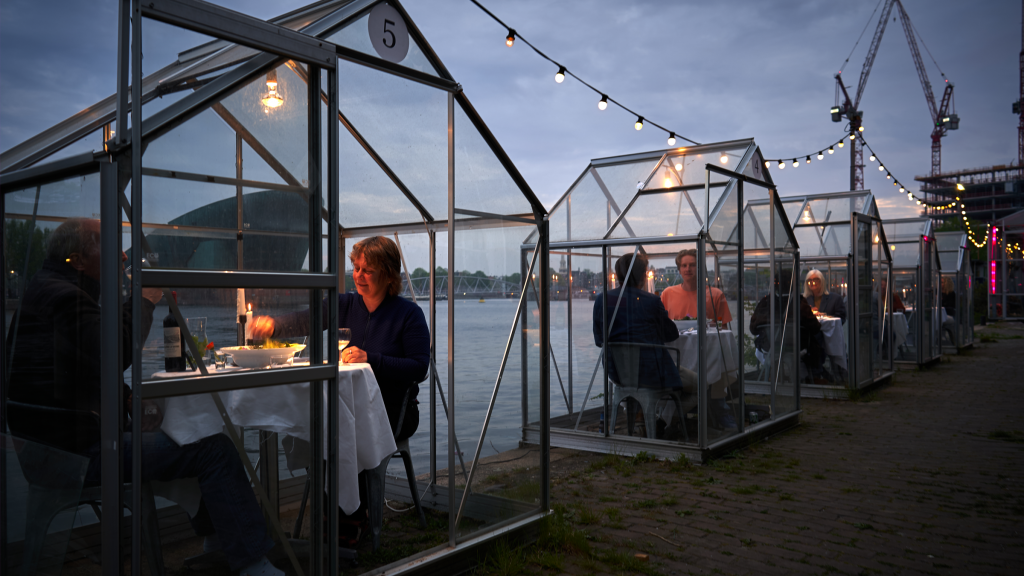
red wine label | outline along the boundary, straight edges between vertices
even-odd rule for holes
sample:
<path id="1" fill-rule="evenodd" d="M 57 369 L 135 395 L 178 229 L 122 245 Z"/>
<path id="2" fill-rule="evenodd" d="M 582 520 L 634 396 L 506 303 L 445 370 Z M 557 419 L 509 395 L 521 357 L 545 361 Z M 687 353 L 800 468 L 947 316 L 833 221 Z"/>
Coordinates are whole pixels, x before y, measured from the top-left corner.
<path id="1" fill-rule="evenodd" d="M 181 333 L 179 327 L 164 327 L 164 355 L 166 358 L 181 357 Z"/>

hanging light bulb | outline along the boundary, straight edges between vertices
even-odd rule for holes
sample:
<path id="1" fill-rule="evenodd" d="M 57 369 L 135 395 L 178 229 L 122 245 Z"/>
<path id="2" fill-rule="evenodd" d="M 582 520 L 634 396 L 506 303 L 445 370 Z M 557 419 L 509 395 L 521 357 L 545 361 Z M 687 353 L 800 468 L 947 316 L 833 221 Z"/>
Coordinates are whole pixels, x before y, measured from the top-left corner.
<path id="1" fill-rule="evenodd" d="M 676 143 L 676 138 L 674 132 L 670 132 L 669 136 L 667 140 L 667 144 L 670 146 L 674 146 Z"/>
<path id="2" fill-rule="evenodd" d="M 516 33 L 514 29 L 508 28 L 508 34 L 506 38 L 506 45 L 511 48 L 514 44 Z"/>
<path id="3" fill-rule="evenodd" d="M 677 161 L 674 166 L 674 167 L 677 172 L 682 171 L 683 167 L 683 165 L 681 161 Z M 766 162 L 767 166 L 768 162 Z"/>
<path id="4" fill-rule="evenodd" d="M 729 158 L 727 154 L 723 152 L 720 157 L 720 163 L 724 165 L 728 164 L 729 160 Z"/>
<path id="5" fill-rule="evenodd" d="M 880 164 L 878 168 L 879 171 L 884 171 L 884 165 L 882 165 Z"/>
<path id="6" fill-rule="evenodd" d="M 598 106 L 599 110 L 604 110 L 607 108 L 608 104 L 607 99 L 608 97 L 606 95 L 602 94 L 601 100 L 599 101 Z"/>
<path id="7" fill-rule="evenodd" d="M 829 149 L 828 148 L 828 153 L 831 154 L 835 153 L 834 152 L 834 149 L 831 145 Z"/>
<path id="8" fill-rule="evenodd" d="M 268 92 L 261 100 L 264 105 L 267 109 L 273 109 L 281 106 L 284 101 L 279 94 L 277 89 L 278 85 L 276 69 L 268 71 L 266 83 Z"/>
<path id="9" fill-rule="evenodd" d="M 876 161 L 876 156 L 873 154 L 871 154 L 869 158 L 870 161 L 872 162 Z"/>
<path id="10" fill-rule="evenodd" d="M 800 167 L 799 166 L 799 162 L 795 159 L 793 159 L 792 164 L 794 168 Z"/>
<path id="11" fill-rule="evenodd" d="M 965 189 L 965 188 L 961 183 L 957 183 L 956 185 L 956 189 L 959 191 L 964 191 Z"/>
<path id="12" fill-rule="evenodd" d="M 863 132 L 864 131 L 864 127 L 863 126 L 859 126 L 858 129 L 859 132 Z"/>
<path id="13" fill-rule="evenodd" d="M 819 151 L 817 155 L 817 159 L 820 160 L 824 159 L 823 158 L 823 152 L 821 151 Z"/>
<path id="14" fill-rule="evenodd" d="M 899 191 L 901 193 L 903 193 L 905 191 L 904 187 L 900 186 Z"/>
<path id="15" fill-rule="evenodd" d="M 556 83 L 562 83 L 565 78 L 566 69 L 564 66 L 560 66 L 558 71 L 555 76 Z"/>
<path id="16" fill-rule="evenodd" d="M 892 177 L 891 178 L 891 173 L 887 173 L 886 175 L 886 179 L 891 179 Z"/>
<path id="17" fill-rule="evenodd" d="M 809 164 L 811 163 L 811 160 L 809 154 L 806 158 L 806 163 Z"/>
<path id="18" fill-rule="evenodd" d="M 851 133 L 849 137 L 850 140 L 852 141 L 856 139 L 856 135 L 855 133 Z"/>
<path id="19" fill-rule="evenodd" d="M 770 168 L 770 161 L 765 160 L 765 166 L 766 168 Z"/>
<path id="20" fill-rule="evenodd" d="M 635 129 L 639 131 L 643 128 L 643 117 L 639 115 L 635 123 Z"/>
<path id="21" fill-rule="evenodd" d="M 781 170 L 785 168 L 785 164 L 784 161 L 780 160 L 778 166 L 779 169 Z"/>
<path id="22" fill-rule="evenodd" d="M 841 139 L 838 143 L 838 147 L 843 148 L 845 144 L 846 143 L 842 140 Z"/>

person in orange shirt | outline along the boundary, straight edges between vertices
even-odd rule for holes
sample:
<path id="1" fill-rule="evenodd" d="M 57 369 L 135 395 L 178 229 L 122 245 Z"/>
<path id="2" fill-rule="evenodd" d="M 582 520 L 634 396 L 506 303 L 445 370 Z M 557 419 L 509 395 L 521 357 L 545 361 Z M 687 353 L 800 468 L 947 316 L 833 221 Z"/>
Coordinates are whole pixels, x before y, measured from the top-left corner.
<path id="1" fill-rule="evenodd" d="M 693 249 L 679 251 L 675 259 L 676 264 L 682 278 L 682 284 L 666 288 L 661 294 L 661 299 L 671 319 L 680 320 L 688 317 L 693 319 L 697 318 L 697 252 Z M 709 286 L 706 295 L 706 318 L 713 320 L 717 320 L 727 323 L 732 320 L 730 311 L 725 296 L 721 290 Z"/>

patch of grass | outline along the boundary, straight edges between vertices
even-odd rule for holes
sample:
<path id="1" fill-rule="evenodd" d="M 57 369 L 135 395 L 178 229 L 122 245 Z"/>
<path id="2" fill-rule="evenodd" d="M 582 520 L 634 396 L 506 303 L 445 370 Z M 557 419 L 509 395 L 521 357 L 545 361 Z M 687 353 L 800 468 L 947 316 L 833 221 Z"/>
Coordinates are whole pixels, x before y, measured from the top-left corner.
<path id="1" fill-rule="evenodd" d="M 727 488 L 734 493 L 744 495 L 749 495 L 758 493 L 761 489 L 758 485 L 754 485 L 746 486 L 734 486 Z"/>
<path id="2" fill-rule="evenodd" d="M 606 454 L 590 464 L 588 471 L 594 472 L 603 470 L 607 468 L 615 466 L 616 462 L 621 459 L 620 457 L 612 454 Z"/>
<path id="3" fill-rule="evenodd" d="M 874 530 L 874 528 L 871 524 L 865 523 L 855 523 L 851 525 L 860 530 Z"/>
<path id="4" fill-rule="evenodd" d="M 862 489 L 857 487 L 847 487 L 840 490 L 844 493 L 858 493 L 862 492 Z"/>
<path id="5" fill-rule="evenodd" d="M 540 550 L 535 550 L 527 559 L 529 563 L 534 564 L 546 569 L 558 572 L 564 572 L 564 555 L 548 551 Z"/>
<path id="6" fill-rule="evenodd" d="M 822 474 L 818 473 L 820 474 L 815 474 L 812 476 L 814 479 L 823 480 L 827 478 Z"/>
<path id="7" fill-rule="evenodd" d="M 481 564 L 478 573 L 493 576 L 515 576 L 523 572 L 526 568 L 526 559 L 522 549 L 510 545 L 506 539 L 501 539 L 489 550 L 484 560 Z"/>
<path id="8" fill-rule="evenodd" d="M 616 572 L 637 573 L 645 574 L 653 576 L 660 576 L 660 571 L 649 562 L 643 562 L 628 552 L 608 551 L 599 555 L 598 559 L 610 567 Z"/>
<path id="9" fill-rule="evenodd" d="M 652 499 L 644 499 L 642 500 L 636 501 L 630 504 L 630 508 L 638 510 L 643 509 L 651 509 L 655 508 L 659 505 L 657 501 Z"/>
<path id="10" fill-rule="evenodd" d="M 604 503 L 615 502 L 619 502 L 620 500 L 619 498 L 611 496 L 605 496 L 601 495 L 603 496 L 599 496 L 598 501 Z"/>
<path id="11" fill-rule="evenodd" d="M 622 513 L 617 508 L 609 507 L 603 511 L 605 516 L 607 516 L 609 521 L 609 525 L 616 527 L 621 527 Z"/>
<path id="12" fill-rule="evenodd" d="M 670 471 L 675 472 L 679 472 L 688 471 L 695 468 L 693 461 L 681 452 L 674 460 L 667 461 L 667 464 Z"/>
<path id="13" fill-rule="evenodd" d="M 664 506 L 673 506 L 678 504 L 678 498 L 674 496 L 665 496 L 659 500 L 659 503 Z"/>
<path id="14" fill-rule="evenodd" d="M 792 494 L 786 493 L 781 493 L 779 496 L 779 500 L 782 501 L 791 501 L 795 500 L 795 499 Z"/>
<path id="15" fill-rule="evenodd" d="M 557 503 L 554 507 L 554 513 L 547 516 L 541 524 L 538 542 L 538 547 L 547 551 L 563 554 L 579 554 L 588 555 L 591 549 L 587 533 L 574 527 L 568 520 L 566 513 L 566 507 Z"/>
<path id="16" fill-rule="evenodd" d="M 694 510 L 675 510 L 674 513 L 678 516 L 682 517 L 691 516 L 694 514 Z"/>
<path id="17" fill-rule="evenodd" d="M 601 514 L 589 507 L 582 506 L 578 509 L 578 513 L 577 517 L 580 524 L 589 525 L 598 525 L 601 521 Z"/>

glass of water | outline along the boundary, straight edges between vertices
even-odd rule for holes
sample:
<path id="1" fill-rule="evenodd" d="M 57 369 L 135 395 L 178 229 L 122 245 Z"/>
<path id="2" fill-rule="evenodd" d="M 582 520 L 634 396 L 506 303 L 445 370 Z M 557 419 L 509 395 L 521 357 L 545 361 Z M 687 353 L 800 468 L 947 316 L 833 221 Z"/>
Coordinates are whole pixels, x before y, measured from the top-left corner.
<path id="1" fill-rule="evenodd" d="M 351 339 L 351 329 L 347 328 L 338 328 L 338 358 L 339 364 L 344 364 L 341 355 L 343 349 L 350 343 Z"/>

